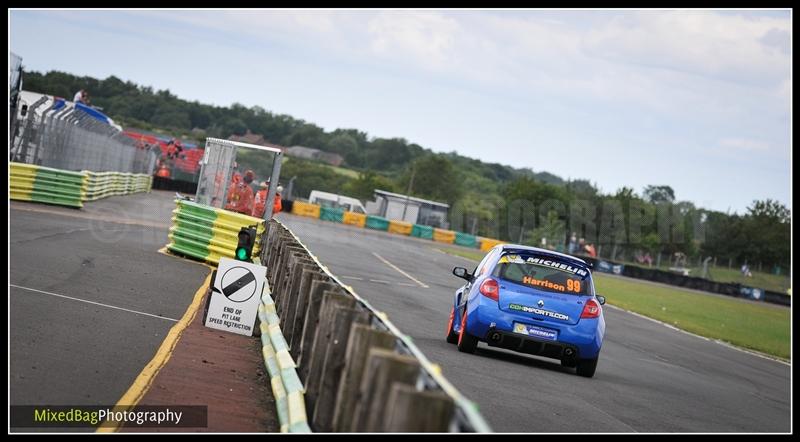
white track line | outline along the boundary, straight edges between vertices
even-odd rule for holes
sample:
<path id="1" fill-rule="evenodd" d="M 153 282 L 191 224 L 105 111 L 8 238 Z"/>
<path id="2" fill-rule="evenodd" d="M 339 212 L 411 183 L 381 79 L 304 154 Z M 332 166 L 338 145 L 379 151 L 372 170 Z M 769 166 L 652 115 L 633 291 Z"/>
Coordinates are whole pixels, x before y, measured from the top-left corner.
<path id="1" fill-rule="evenodd" d="M 129 312 L 137 314 L 175 322 L 179 321 L 176 319 L 165 317 L 143 312 L 123 308 L 101 303 L 72 297 L 44 291 L 21 286 L 9 284 L 9 286 L 21 289 L 62 298 L 68 299 L 91 304 L 105 307 Z"/>
<path id="2" fill-rule="evenodd" d="M 387 260 L 376 253 L 373 252 L 371 253 L 387 265 L 400 273 L 409 279 L 413 281 L 423 288 L 429 288 L 429 286 L 423 283 L 396 266 Z"/>
<path id="3" fill-rule="evenodd" d="M 619 311 L 623 311 L 646 320 L 662 325 L 670 329 L 711 342 L 745 353 L 750 354 L 765 359 L 781 363 L 785 365 L 791 366 L 791 364 L 782 359 L 777 358 L 773 356 L 736 346 L 727 342 L 718 339 L 706 337 L 683 330 L 665 322 L 652 318 L 643 315 L 623 308 L 608 304 L 604 307 L 609 307 Z"/>
<path id="4" fill-rule="evenodd" d="M 361 277 L 349 276 L 343 276 L 340 278 L 347 279 L 358 280 L 360 281 L 365 279 Z"/>

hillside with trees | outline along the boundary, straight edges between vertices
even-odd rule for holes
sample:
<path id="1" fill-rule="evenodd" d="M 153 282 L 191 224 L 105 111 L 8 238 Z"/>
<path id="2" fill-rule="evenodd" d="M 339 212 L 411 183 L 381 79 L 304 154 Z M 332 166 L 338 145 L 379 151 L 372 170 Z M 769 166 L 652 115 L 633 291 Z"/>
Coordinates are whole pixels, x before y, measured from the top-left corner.
<path id="1" fill-rule="evenodd" d="M 547 244 L 563 246 L 572 232 L 601 247 L 601 256 L 632 260 L 634 256 L 683 253 L 696 263 L 700 257 L 713 256 L 721 264 L 749 262 L 751 266 L 761 265 L 766 273 L 780 266 L 786 274 L 790 260 L 790 212 L 785 206 L 772 200 L 754 201 L 745 214 L 727 214 L 697 207 L 691 202 L 677 200 L 673 189 L 666 185 L 647 186 L 640 194 L 628 187 L 604 195 L 588 180 L 564 180 L 548 172 L 484 162 L 454 153 L 438 153 L 402 138 L 375 138 L 357 129 L 339 129 L 328 131 L 312 123 L 283 114 L 276 114 L 258 106 L 246 107 L 238 103 L 226 108 L 181 99 L 170 92 L 123 81 L 114 76 L 101 80 L 54 71 L 48 73 L 26 72 L 24 90 L 65 97 L 84 87 L 90 92 L 91 102 L 124 126 L 148 130 L 160 129 L 172 135 L 201 141 L 206 137 L 226 138 L 250 132 L 261 135 L 271 142 L 286 146 L 302 145 L 340 154 L 345 160 L 343 166 L 358 172 L 357 179 L 341 174 L 323 164 L 291 158 L 283 166 L 283 182 L 295 176 L 295 196 L 304 197 L 313 189 L 346 194 L 365 200 L 370 199 L 375 188 L 405 193 L 410 187 L 412 195 L 445 202 L 451 205 L 451 228 L 493 238 L 539 245 L 544 237 Z M 254 162 L 250 166 L 266 174 L 271 166 Z M 670 223 L 658 225 L 655 219 L 667 219 Z"/>

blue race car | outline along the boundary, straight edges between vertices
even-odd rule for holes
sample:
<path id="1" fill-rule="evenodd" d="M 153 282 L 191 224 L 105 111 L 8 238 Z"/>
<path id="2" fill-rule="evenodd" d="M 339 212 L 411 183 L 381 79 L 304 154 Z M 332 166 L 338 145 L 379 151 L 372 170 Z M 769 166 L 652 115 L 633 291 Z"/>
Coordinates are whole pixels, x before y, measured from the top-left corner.
<path id="1" fill-rule="evenodd" d="M 575 367 L 578 375 L 591 378 L 595 373 L 605 330 L 605 323 L 601 306 L 605 303 L 605 297 L 595 295 L 589 264 L 584 261 L 562 253 L 522 245 L 504 244 L 493 247 L 471 274 L 463 267 L 453 268 L 453 274 L 468 281 L 456 291 L 447 331 L 447 343 L 457 344 L 459 351 L 473 354 L 479 342 L 524 353 L 559 359 L 564 367 Z"/>

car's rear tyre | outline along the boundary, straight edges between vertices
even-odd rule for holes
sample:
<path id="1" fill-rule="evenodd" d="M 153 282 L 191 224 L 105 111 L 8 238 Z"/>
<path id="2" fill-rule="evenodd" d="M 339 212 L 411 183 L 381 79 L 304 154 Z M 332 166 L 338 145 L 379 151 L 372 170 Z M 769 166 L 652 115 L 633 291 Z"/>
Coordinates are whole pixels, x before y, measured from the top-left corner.
<path id="1" fill-rule="evenodd" d="M 466 307 L 462 317 L 457 343 L 458 351 L 466 353 L 474 353 L 477 347 L 478 343 L 478 339 L 467 332 L 466 329 L 467 314 Z"/>
<path id="2" fill-rule="evenodd" d="M 583 359 L 579 360 L 576 369 L 576 373 L 580 376 L 590 378 L 594 376 L 596 369 L 599 357 L 592 359 Z"/>
<path id="3" fill-rule="evenodd" d="M 453 330 L 454 320 L 454 307 L 451 311 L 448 326 L 446 338 L 446 342 L 450 344 L 456 344 L 458 341 L 458 334 Z"/>

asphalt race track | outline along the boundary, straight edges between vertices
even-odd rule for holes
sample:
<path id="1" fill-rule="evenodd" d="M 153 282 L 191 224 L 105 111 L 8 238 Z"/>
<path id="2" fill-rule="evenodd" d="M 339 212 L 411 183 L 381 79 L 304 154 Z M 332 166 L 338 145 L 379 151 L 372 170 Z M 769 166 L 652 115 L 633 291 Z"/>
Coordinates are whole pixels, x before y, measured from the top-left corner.
<path id="1" fill-rule="evenodd" d="M 575 375 L 574 370 L 561 367 L 559 361 L 492 349 L 481 343 L 475 355 L 462 354 L 444 339 L 453 293 L 462 281 L 451 274 L 453 266 L 474 267 L 475 263 L 436 251 L 436 243 L 281 213 L 279 217 L 330 270 L 378 309 L 385 311 L 393 323 L 410 336 L 431 361 L 441 365 L 444 376 L 467 397 L 476 402 L 494 431 L 509 432 L 790 432 L 790 367 L 786 364 L 743 352 L 675 330 L 614 308 L 604 308 L 607 325 L 606 337 L 595 377 L 589 380 Z M 613 303 L 613 293 L 606 293 L 607 298 Z"/>
<path id="2" fill-rule="evenodd" d="M 11 201 L 9 229 L 10 267 L 9 308 L 10 355 L 9 395 L 11 405 L 114 405 L 154 355 L 171 327 L 181 318 L 209 271 L 206 266 L 162 254 L 157 251 L 166 244 L 174 193 L 155 191 L 151 193 L 113 197 L 86 204 L 83 210 Z"/>

